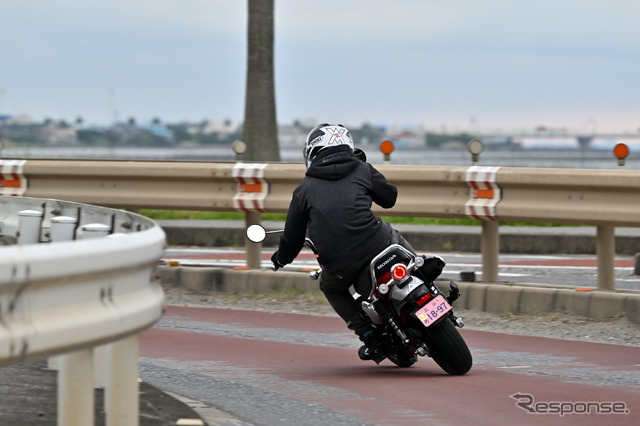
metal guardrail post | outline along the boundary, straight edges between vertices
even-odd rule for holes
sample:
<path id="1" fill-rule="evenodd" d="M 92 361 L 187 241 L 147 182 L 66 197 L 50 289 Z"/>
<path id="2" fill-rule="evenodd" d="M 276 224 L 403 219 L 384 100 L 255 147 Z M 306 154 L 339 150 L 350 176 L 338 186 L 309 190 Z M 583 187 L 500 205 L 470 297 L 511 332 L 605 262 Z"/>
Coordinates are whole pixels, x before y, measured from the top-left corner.
<path id="1" fill-rule="evenodd" d="M 482 272 L 483 270 L 482 281 L 498 281 L 498 262 L 500 246 L 499 241 L 499 224 L 497 220 L 494 221 L 484 220 L 482 222 L 482 240 L 481 247 L 483 263 Z"/>
<path id="2" fill-rule="evenodd" d="M 496 208 L 502 197 L 502 188 L 496 183 L 499 167 L 478 167 L 479 154 L 484 150 L 482 142 L 474 139 L 467 144 L 467 149 L 472 155 L 473 166 L 467 169 L 465 179 L 470 188 L 469 199 L 465 204 L 465 212 L 467 216 L 480 220 L 482 225 L 481 245 L 482 261 L 482 281 L 498 281 L 498 261 L 500 248 L 499 239 L 499 223 Z"/>
<path id="3" fill-rule="evenodd" d="M 56 216 L 51 219 L 51 225 L 50 234 L 51 242 L 53 243 L 65 241 L 72 241 L 75 236 L 75 230 L 77 222 L 77 218 L 66 216 Z M 48 358 L 47 365 L 50 370 L 59 370 L 61 356 L 53 356 Z"/>
<path id="4" fill-rule="evenodd" d="M 94 349 L 94 389 L 103 389 L 107 387 L 108 379 L 108 348 L 109 344 L 105 345 L 97 346 Z M 106 403 L 106 391 L 104 395 Z"/>
<path id="5" fill-rule="evenodd" d="M 109 233 L 111 228 L 107 225 L 100 223 L 91 223 L 93 224 L 88 224 L 81 227 L 81 232 L 78 233 L 78 239 L 82 239 L 99 238 L 106 237 Z"/>
<path id="6" fill-rule="evenodd" d="M 73 217 L 65 216 L 56 216 L 51 219 L 51 226 L 50 235 L 52 244 L 55 242 L 70 241 L 74 240 L 77 221 L 77 219 Z"/>
<path id="7" fill-rule="evenodd" d="M 261 259 L 262 243 L 255 243 L 251 242 L 245 237 L 246 260 L 246 264 L 248 268 L 255 269 L 260 269 L 261 265 Z M 245 217 L 245 229 L 252 224 L 259 224 L 261 220 L 260 212 L 246 212 Z"/>
<path id="8" fill-rule="evenodd" d="M 98 389 L 105 388 L 107 383 L 107 368 L 108 358 L 107 353 L 109 345 L 102 345 L 94 348 L 93 386 L 94 388 Z M 98 238 L 102 238 L 107 236 L 110 230 L 109 226 L 99 223 L 93 223 L 91 224 L 87 224 L 81 227 L 77 236 L 79 240 Z M 106 391 L 105 393 L 105 403 L 106 401 Z"/>
<path id="9" fill-rule="evenodd" d="M 597 290 L 615 290 L 615 284 L 614 268 L 615 264 L 615 235 L 613 226 L 597 226 L 597 233 L 596 249 L 597 259 L 597 271 L 598 269 L 597 286 Z"/>
<path id="10" fill-rule="evenodd" d="M 261 265 L 261 257 L 262 243 L 252 243 L 245 237 L 246 266 L 251 269 L 260 269 Z M 245 183 L 245 178 L 259 178 L 258 180 L 252 179 L 254 188 L 249 189 L 248 192 L 256 191 L 256 195 L 262 191 L 263 186 L 267 186 L 267 182 L 261 183 L 263 168 L 253 169 L 261 172 L 257 174 L 252 173 L 247 177 L 241 172 L 237 175 L 234 174 L 239 183 L 239 191 L 244 192 L 246 188 Z M 261 218 L 259 211 L 253 210 L 255 203 L 251 209 L 247 209 L 242 202 L 239 206 L 245 211 L 245 229 L 254 224 L 260 224 Z M 246 142 L 239 140 L 233 142 L 231 147 L 236 155 L 236 166 L 241 165 L 243 156 L 247 149 Z M 254 197 L 252 200 L 256 200 Z"/>
<path id="11" fill-rule="evenodd" d="M 66 354 L 60 357 L 60 369 L 58 373 L 58 407 L 57 424 L 67 426 L 85 426 L 94 424 L 94 414 L 95 408 L 93 386 L 93 349 L 85 349 L 72 353 Z"/>
<path id="12" fill-rule="evenodd" d="M 104 388 L 104 405 L 106 413 L 107 426 L 134 426 L 138 424 L 139 395 L 138 390 L 138 357 L 139 349 L 137 335 L 105 345 L 99 346 L 94 349 L 94 373 L 93 384 L 95 388 Z M 98 223 L 82 226 L 81 239 L 98 238 L 106 237 L 110 231 L 110 226 Z M 119 234 L 113 234 L 114 238 Z"/>
<path id="13" fill-rule="evenodd" d="M 139 386 L 138 382 L 139 370 L 138 364 L 139 352 L 139 339 L 136 335 L 108 345 L 109 372 L 105 393 L 106 426 L 137 426 L 139 422 Z"/>
<path id="14" fill-rule="evenodd" d="M 29 244 L 38 243 L 40 239 L 40 227 L 43 214 L 41 211 L 33 210 L 23 210 L 18 213 L 19 217 L 18 244 Z"/>

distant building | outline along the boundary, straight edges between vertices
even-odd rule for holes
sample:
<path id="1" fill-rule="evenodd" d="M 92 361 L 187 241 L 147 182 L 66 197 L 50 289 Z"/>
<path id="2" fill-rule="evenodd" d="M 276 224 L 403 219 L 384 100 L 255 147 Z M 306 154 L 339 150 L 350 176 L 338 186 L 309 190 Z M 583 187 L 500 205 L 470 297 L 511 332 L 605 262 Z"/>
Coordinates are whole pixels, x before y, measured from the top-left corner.
<path id="1" fill-rule="evenodd" d="M 67 126 L 51 122 L 47 124 L 40 129 L 40 139 L 52 145 L 74 145 L 78 143 L 77 130 L 75 127 Z"/>
<path id="2" fill-rule="evenodd" d="M 386 139 L 391 140 L 397 148 L 424 148 L 426 145 L 426 140 L 424 132 L 420 131 L 406 130 L 402 130 L 397 132 L 391 132 L 386 134 Z"/>
<path id="3" fill-rule="evenodd" d="M 278 125 L 278 134 L 279 146 L 282 148 L 293 148 L 300 147 L 301 150 L 307 135 L 310 129 L 302 128 L 296 124 L 291 125 Z"/>
<path id="4" fill-rule="evenodd" d="M 204 125 L 201 131 L 202 134 L 207 135 L 216 133 L 220 135 L 231 135 L 235 133 L 239 130 L 240 124 L 235 124 L 230 120 L 213 119 L 207 121 Z"/>
<path id="5" fill-rule="evenodd" d="M 32 124 L 32 122 L 31 117 L 25 114 L 17 114 L 19 115 L 8 116 L 8 118 L 6 121 L 7 124 L 20 125 L 27 125 Z"/>
<path id="6" fill-rule="evenodd" d="M 140 128 L 145 131 L 155 136 L 168 140 L 174 140 L 174 133 L 170 130 L 168 126 L 158 120 L 155 120 L 149 124 L 141 125 Z"/>

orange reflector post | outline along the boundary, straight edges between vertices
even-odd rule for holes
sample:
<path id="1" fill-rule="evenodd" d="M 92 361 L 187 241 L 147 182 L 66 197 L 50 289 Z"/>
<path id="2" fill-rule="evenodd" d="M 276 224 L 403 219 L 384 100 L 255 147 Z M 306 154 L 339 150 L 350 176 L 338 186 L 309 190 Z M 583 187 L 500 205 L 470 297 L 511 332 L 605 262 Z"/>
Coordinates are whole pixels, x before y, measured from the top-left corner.
<path id="1" fill-rule="evenodd" d="M 380 145 L 380 150 L 383 154 L 388 155 L 392 153 L 394 149 L 394 143 L 389 140 L 384 140 Z"/>
<path id="2" fill-rule="evenodd" d="M 615 156 L 619 159 L 623 159 L 627 157 L 629 153 L 629 149 L 627 145 L 623 143 L 619 143 L 617 144 L 616 144 L 613 151 Z"/>

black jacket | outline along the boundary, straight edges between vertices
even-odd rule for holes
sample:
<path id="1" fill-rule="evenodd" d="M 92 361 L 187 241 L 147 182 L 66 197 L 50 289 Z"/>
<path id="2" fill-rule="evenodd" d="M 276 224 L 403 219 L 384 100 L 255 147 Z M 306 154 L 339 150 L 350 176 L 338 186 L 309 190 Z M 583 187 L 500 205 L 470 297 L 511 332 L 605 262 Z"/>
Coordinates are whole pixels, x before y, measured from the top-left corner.
<path id="1" fill-rule="evenodd" d="M 385 177 L 372 166 L 357 159 L 349 147 L 341 146 L 322 150 L 312 162 L 304 178 L 293 192 L 293 197 L 289 207 L 284 232 L 281 238 L 277 257 L 279 262 L 283 264 L 291 263 L 296 257 L 303 246 L 306 232 L 319 251 L 319 263 L 329 271 L 337 272 L 359 259 L 375 250 L 381 250 L 387 245 L 391 230 L 390 225 L 376 217 L 371 211 L 372 201 L 384 208 L 390 208 L 395 204 L 397 197 L 397 187 L 387 182 Z"/>

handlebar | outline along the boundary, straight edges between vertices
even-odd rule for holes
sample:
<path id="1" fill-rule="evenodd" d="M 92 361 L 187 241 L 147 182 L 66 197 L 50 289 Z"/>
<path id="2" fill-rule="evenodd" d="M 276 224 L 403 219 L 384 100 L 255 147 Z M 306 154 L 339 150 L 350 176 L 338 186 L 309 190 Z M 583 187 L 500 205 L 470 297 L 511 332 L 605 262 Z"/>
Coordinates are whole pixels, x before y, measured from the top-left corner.
<path id="1" fill-rule="evenodd" d="M 249 240 L 254 243 L 261 243 L 265 239 L 268 234 L 281 233 L 285 231 L 281 229 L 280 230 L 266 231 L 264 227 L 258 224 L 254 224 L 249 226 L 246 231 L 246 235 Z M 305 237 L 304 245 L 308 246 L 312 251 L 316 255 L 318 255 L 318 251 L 315 245 L 309 237 Z M 274 264 L 270 267 L 272 271 L 276 271 L 284 266 Z"/>
<path id="2" fill-rule="evenodd" d="M 307 245 L 312 251 L 315 255 L 318 255 L 318 253 L 317 249 L 312 241 L 307 237 L 305 239 L 305 245 Z"/>

